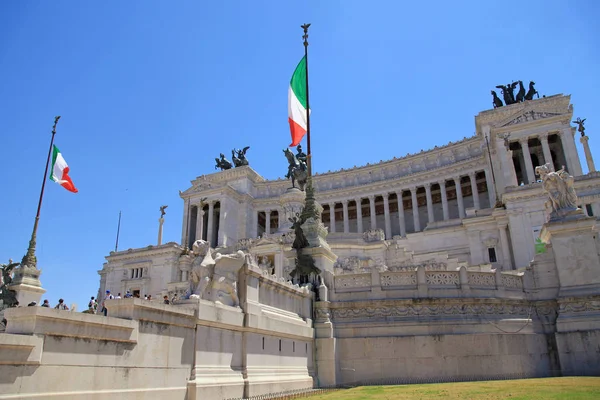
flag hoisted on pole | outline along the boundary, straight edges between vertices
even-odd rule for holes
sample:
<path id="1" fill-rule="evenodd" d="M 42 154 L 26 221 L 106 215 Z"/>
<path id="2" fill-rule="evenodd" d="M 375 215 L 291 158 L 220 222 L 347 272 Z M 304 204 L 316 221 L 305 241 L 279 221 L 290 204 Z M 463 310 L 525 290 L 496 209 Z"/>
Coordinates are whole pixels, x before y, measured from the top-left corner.
<path id="1" fill-rule="evenodd" d="M 52 155 L 52 171 L 50 179 L 55 181 L 72 192 L 77 192 L 70 179 L 68 176 L 69 171 L 68 166 L 62 157 L 59 150 L 54 144 L 54 137 L 56 133 L 56 127 L 58 122 L 61 117 L 56 115 L 53 127 L 50 145 L 48 153 L 42 185 L 32 234 L 27 252 L 21 261 L 21 265 L 36 268 L 37 270 L 37 259 L 35 255 L 37 230 L 39 222 L 41 209 L 47 175 L 51 157 Z M 64 185 L 66 184 L 70 184 L 70 188 Z"/>
<path id="2" fill-rule="evenodd" d="M 312 173 L 311 162 L 310 122 L 309 86 L 308 81 L 308 29 L 311 23 L 301 25 L 304 32 L 303 41 L 305 52 L 304 56 L 300 61 L 295 70 L 291 79 L 288 94 L 288 118 L 292 140 L 290 147 L 295 147 L 300 143 L 305 134 L 307 138 L 307 164 L 309 177 Z"/>

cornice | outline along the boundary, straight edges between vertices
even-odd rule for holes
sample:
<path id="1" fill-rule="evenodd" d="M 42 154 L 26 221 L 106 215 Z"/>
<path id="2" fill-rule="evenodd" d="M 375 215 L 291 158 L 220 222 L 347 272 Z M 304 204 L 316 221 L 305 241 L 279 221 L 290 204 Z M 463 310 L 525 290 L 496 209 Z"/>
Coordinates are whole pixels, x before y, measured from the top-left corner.
<path id="1" fill-rule="evenodd" d="M 110 263 L 114 263 L 139 259 L 144 258 L 161 256 L 166 255 L 179 255 L 184 249 L 178 244 L 174 242 L 170 242 L 160 246 L 150 246 L 142 248 L 132 249 L 116 252 L 110 252 L 110 255 L 104 258 Z"/>

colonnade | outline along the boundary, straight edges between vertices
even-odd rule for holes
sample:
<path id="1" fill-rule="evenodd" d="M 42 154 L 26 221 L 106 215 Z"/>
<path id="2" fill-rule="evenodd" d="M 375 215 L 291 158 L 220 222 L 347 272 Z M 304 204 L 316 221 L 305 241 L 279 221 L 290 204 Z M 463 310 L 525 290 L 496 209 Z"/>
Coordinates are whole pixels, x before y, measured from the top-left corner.
<path id="1" fill-rule="evenodd" d="M 538 135 L 521 138 L 517 140 L 509 141 L 509 148 L 512 150 L 521 150 L 522 158 L 517 154 L 513 156 L 513 162 L 516 171 L 521 171 L 517 174 L 519 181 L 527 184 L 536 182 L 535 167 L 532 156 L 536 158 L 538 166 L 546 163 L 550 163 L 552 169 L 559 168 L 565 165 L 572 175 L 578 172 L 573 170 L 575 162 L 568 155 L 568 151 L 571 147 L 572 140 L 569 141 L 568 132 L 564 131 L 560 131 L 553 134 L 543 133 Z M 557 135 L 560 139 L 560 143 L 552 136 Z M 538 140 L 542 148 L 540 153 L 539 149 L 537 142 Z M 532 152 L 532 145 L 539 150 Z M 548 142 L 550 138 L 552 143 Z"/>
<path id="2" fill-rule="evenodd" d="M 199 205 L 192 205 L 189 209 L 189 215 L 185 215 L 187 222 L 184 227 L 185 231 L 186 239 L 189 249 L 196 240 L 205 240 L 210 241 L 213 246 L 217 246 L 216 239 L 218 236 L 218 219 L 220 215 L 220 201 L 210 201 L 202 204 L 204 205 L 201 209 Z"/>
<path id="3" fill-rule="evenodd" d="M 463 186 L 470 187 L 474 209 L 481 209 L 480 191 L 477 184 L 477 176 L 484 177 L 488 195 L 488 205 L 495 203 L 492 177 L 488 171 L 474 171 L 464 175 L 457 175 L 450 178 L 425 183 L 421 186 L 417 186 L 374 194 L 364 195 L 353 198 L 330 202 L 324 205 L 330 211 L 324 213 L 323 222 L 329 225 L 330 232 L 336 232 L 336 210 L 341 203 L 343 227 L 343 233 L 350 233 L 349 202 L 355 203 L 356 232 L 361 233 L 368 229 L 383 229 L 387 238 L 392 238 L 392 224 L 390 208 L 390 198 L 396 197 L 395 206 L 398 216 L 399 235 L 405 236 L 407 232 L 407 223 L 405 209 L 404 192 L 410 192 L 410 207 L 412 211 L 412 227 L 414 232 L 421 231 L 426 224 L 420 218 L 418 197 L 425 192 L 426 218 L 427 223 L 437 222 L 434 210 L 434 203 L 440 203 L 442 207 L 442 215 L 438 220 L 451 220 L 451 212 L 448 196 L 448 189 L 454 187 L 453 197 L 456 201 L 457 212 L 451 211 L 458 218 L 465 218 L 465 205 L 463 193 Z M 382 226 L 377 225 L 376 201 L 382 198 L 384 219 Z M 369 221 L 369 226 L 365 228 L 363 218 L 363 203 L 364 199 L 368 199 Z M 435 202 L 432 195 L 432 186 L 438 190 Z"/>

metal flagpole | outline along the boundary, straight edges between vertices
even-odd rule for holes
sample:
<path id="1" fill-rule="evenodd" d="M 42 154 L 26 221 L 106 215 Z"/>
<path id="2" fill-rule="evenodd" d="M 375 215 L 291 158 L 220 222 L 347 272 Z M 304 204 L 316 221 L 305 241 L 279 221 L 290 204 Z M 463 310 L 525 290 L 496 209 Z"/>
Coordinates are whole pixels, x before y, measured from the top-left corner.
<path id="1" fill-rule="evenodd" d="M 121 210 L 119 213 L 118 223 L 118 227 L 116 236 L 115 251 L 116 253 L 118 250 L 118 245 L 120 230 L 121 214 Z"/>
<path id="2" fill-rule="evenodd" d="M 304 30 L 303 41 L 305 52 L 306 84 L 306 109 L 307 131 L 307 160 L 308 174 L 310 178 L 312 175 L 311 151 L 310 130 L 310 115 L 309 92 L 308 62 L 308 29 L 312 24 L 308 23 L 300 26 Z"/>
<path id="3" fill-rule="evenodd" d="M 50 145 L 48 153 L 46 165 L 37 209 L 32 235 L 30 240 L 28 249 L 26 254 L 23 258 L 21 264 L 22 266 L 27 265 L 27 266 L 37 268 L 37 260 L 35 255 L 36 241 L 36 237 L 43 197 L 47 175 L 48 168 L 53 147 L 54 137 L 56 133 L 56 127 L 58 122 L 61 117 L 56 115 L 53 127 Z"/>

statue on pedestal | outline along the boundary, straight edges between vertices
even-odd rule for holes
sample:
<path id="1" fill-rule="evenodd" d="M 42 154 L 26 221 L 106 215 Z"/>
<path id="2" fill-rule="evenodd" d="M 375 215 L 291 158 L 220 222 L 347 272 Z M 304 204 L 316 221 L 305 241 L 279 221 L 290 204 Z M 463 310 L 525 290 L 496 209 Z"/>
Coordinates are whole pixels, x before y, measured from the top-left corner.
<path id="1" fill-rule="evenodd" d="M 308 170 L 306 160 L 306 155 L 302 151 L 301 145 L 297 147 L 298 153 L 299 154 L 295 155 L 287 148 L 283 151 L 289 163 L 288 168 L 288 172 L 285 177 L 292 180 L 292 187 L 295 187 L 295 183 L 298 182 L 299 188 L 300 190 L 304 191 L 308 177 Z"/>
<path id="2" fill-rule="evenodd" d="M 576 205 L 577 197 L 574 188 L 574 178 L 567 173 L 563 166 L 560 171 L 552 172 L 549 162 L 544 165 L 536 167 L 535 173 L 541 177 L 543 182 L 542 184 L 545 191 L 549 197 L 549 204 L 551 209 L 550 220 L 556 220 L 561 219 L 575 211 L 580 211 Z"/>

